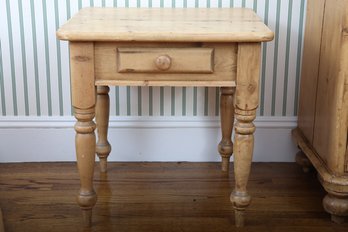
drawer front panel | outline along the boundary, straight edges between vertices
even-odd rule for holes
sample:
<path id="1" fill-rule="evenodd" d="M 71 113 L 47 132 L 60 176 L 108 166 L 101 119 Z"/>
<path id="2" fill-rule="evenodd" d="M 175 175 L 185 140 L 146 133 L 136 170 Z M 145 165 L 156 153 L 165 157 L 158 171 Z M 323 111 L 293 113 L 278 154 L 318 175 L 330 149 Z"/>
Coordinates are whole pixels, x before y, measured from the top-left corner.
<path id="1" fill-rule="evenodd" d="M 214 61 L 214 48 L 136 48 L 117 48 L 117 68 L 119 73 L 152 73 L 156 72 L 175 73 L 213 73 Z"/>
<path id="2" fill-rule="evenodd" d="M 110 81 L 119 81 L 123 83 L 138 81 L 143 83 L 156 81 L 169 82 L 202 82 L 213 81 L 228 85 L 235 81 L 237 66 L 237 43 L 149 43 L 107 42 L 97 42 L 95 45 L 95 71 L 96 79 L 98 83 Z M 159 65 L 165 69 L 161 71 L 155 64 L 157 57 L 168 55 L 171 60 L 171 64 L 169 68 L 166 66 L 168 62 L 164 56 Z"/>

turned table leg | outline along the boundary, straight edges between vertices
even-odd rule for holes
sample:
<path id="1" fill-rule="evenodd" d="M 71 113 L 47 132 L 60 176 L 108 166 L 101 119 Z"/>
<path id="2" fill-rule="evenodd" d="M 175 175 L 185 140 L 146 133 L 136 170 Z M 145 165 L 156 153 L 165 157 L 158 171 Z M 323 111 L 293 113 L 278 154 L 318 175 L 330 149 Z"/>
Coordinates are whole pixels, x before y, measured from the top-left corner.
<path id="1" fill-rule="evenodd" d="M 234 162 L 235 184 L 235 188 L 231 195 L 231 201 L 233 204 L 235 211 L 235 216 L 236 226 L 240 227 L 244 225 L 244 212 L 246 208 L 250 203 L 251 197 L 247 192 L 246 188 L 249 176 L 251 165 L 253 152 L 254 138 L 253 134 L 255 130 L 254 124 L 252 123 L 255 118 L 256 110 L 248 111 L 236 109 L 235 114 L 236 120 L 235 127 Z"/>
<path id="2" fill-rule="evenodd" d="M 244 226 L 244 211 L 251 202 L 251 198 L 247 191 L 247 184 L 250 172 L 254 143 L 254 134 L 255 128 L 253 121 L 256 116 L 256 110 L 258 106 L 259 88 L 260 43 L 238 43 L 238 61 L 236 82 L 235 105 L 235 116 L 236 120 L 235 124 L 234 147 L 234 161 L 235 187 L 230 198 L 235 210 L 235 222 L 237 227 Z"/>
<path id="3" fill-rule="evenodd" d="M 107 170 L 107 158 L 109 154 L 111 151 L 111 147 L 107 139 L 108 128 L 109 120 L 109 109 L 110 105 L 109 100 L 109 87 L 107 86 L 98 86 L 97 89 L 97 93 L 96 116 L 96 120 L 98 136 L 98 141 L 96 147 L 96 152 L 99 158 L 100 162 L 100 171 L 102 172 L 106 172 Z"/>
<path id="4" fill-rule="evenodd" d="M 78 120 L 75 125 L 76 136 L 75 141 L 76 145 L 76 149 L 77 163 L 80 177 L 80 181 L 81 185 L 77 201 L 81 208 L 83 213 L 84 221 L 86 226 L 90 226 L 91 222 L 92 211 L 92 207 L 95 205 L 97 198 L 96 194 L 93 188 L 93 179 L 95 158 L 95 154 L 96 140 L 94 131 L 96 126 L 93 121 L 94 115 L 94 107 L 89 109 L 79 109 L 75 108 L 75 116 Z"/>
<path id="5" fill-rule="evenodd" d="M 95 113 L 95 109 L 96 89 L 94 83 L 94 48 L 93 43 L 87 42 L 70 42 L 71 85 L 72 91 L 72 103 L 74 110 L 74 114 L 77 120 L 75 127 L 76 135 L 75 140 L 76 148 L 77 164 L 80 177 L 80 189 L 77 201 L 82 210 L 85 225 L 89 227 L 91 225 L 92 209 L 98 199 L 93 188 L 93 179 L 95 159 L 96 139 L 94 131 L 95 131 L 96 126 L 93 120 Z"/>
<path id="6" fill-rule="evenodd" d="M 233 95 L 236 89 L 232 87 L 221 87 L 220 92 L 221 90 L 220 103 L 220 116 L 222 137 L 221 141 L 218 146 L 218 150 L 222 158 L 222 171 L 228 172 L 229 168 L 230 158 L 233 152 L 233 144 L 231 138 L 233 126 L 234 118 L 234 112 Z"/>

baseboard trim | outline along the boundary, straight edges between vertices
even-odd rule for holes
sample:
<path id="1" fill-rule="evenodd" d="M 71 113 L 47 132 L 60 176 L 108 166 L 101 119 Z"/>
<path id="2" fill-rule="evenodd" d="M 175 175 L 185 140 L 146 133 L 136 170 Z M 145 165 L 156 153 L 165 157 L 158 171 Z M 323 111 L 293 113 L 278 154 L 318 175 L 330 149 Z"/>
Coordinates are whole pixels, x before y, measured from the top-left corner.
<path id="1" fill-rule="evenodd" d="M 165 162 L 180 161 L 205 162 L 220 161 L 220 157 L 217 151 L 217 145 L 221 138 L 219 117 L 110 117 L 109 140 L 112 146 L 112 151 L 109 157 L 109 161 L 156 161 Z M 2 117 L 0 121 L 0 162 L 40 162 L 75 161 L 74 139 L 75 135 L 73 128 L 75 121 L 74 117 Z M 296 127 L 296 117 L 257 117 L 255 121 L 256 129 L 255 136 L 254 161 L 261 162 L 293 162 L 296 148 L 291 139 L 291 129 Z"/>

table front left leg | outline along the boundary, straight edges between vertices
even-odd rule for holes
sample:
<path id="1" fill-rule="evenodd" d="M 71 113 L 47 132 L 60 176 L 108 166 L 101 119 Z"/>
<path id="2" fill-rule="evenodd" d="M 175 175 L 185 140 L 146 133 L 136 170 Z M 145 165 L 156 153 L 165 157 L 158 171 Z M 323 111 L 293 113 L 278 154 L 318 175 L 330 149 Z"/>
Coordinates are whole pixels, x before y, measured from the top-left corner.
<path id="1" fill-rule="evenodd" d="M 252 159 L 254 143 L 254 134 L 255 128 L 253 121 L 256 116 L 256 110 L 258 106 L 259 89 L 260 59 L 260 43 L 238 43 L 238 61 L 236 86 L 235 101 L 235 116 L 236 120 L 235 124 L 234 155 L 235 188 L 230 198 L 235 210 L 235 222 L 237 227 L 240 227 L 244 225 L 244 211 L 251 202 L 251 198 L 247 191 L 247 184 L 249 177 Z"/>
<path id="2" fill-rule="evenodd" d="M 93 187 L 93 177 L 94 171 L 95 155 L 96 139 L 94 131 L 96 127 L 95 123 L 93 122 L 94 114 L 94 107 L 89 109 L 81 109 L 75 108 L 75 116 L 78 120 L 75 125 L 76 136 L 75 138 L 76 150 L 77 162 L 80 178 L 80 183 L 81 185 L 77 201 L 82 210 L 84 223 L 88 227 L 91 225 L 92 209 L 95 204 L 97 200 L 97 197 Z"/>
<path id="3" fill-rule="evenodd" d="M 95 159 L 96 139 L 94 131 L 95 131 L 96 126 L 93 120 L 95 113 L 96 90 L 94 80 L 94 47 L 93 43 L 87 42 L 70 42 L 70 53 L 71 75 L 72 103 L 74 110 L 74 114 L 77 120 L 75 127 L 76 135 L 75 139 L 77 162 L 78 169 L 80 177 L 80 190 L 77 197 L 77 201 L 82 210 L 85 226 L 89 227 L 91 225 L 92 209 L 98 199 L 93 187 L 93 179 Z"/>

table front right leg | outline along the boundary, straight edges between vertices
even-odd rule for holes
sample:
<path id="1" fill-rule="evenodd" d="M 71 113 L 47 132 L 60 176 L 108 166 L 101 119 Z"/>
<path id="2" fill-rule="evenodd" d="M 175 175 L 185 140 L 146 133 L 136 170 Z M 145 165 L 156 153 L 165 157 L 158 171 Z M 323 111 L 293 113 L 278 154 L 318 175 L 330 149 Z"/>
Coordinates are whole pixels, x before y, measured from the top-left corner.
<path id="1" fill-rule="evenodd" d="M 260 54 L 261 48 L 260 43 L 238 43 L 238 61 L 236 87 L 235 98 L 235 116 L 236 120 L 235 124 L 234 147 L 234 161 L 235 187 L 230 198 L 235 210 L 235 222 L 237 227 L 241 227 L 244 226 L 244 212 L 250 203 L 251 202 L 251 198 L 247 191 L 247 185 L 251 167 L 253 152 L 255 127 L 253 123 L 256 116 L 256 111 L 259 101 L 259 88 Z"/>
<path id="2" fill-rule="evenodd" d="M 80 177 L 80 189 L 77 201 L 82 210 L 84 222 L 87 227 L 91 226 L 92 209 L 98 199 L 93 187 L 93 179 L 95 159 L 96 139 L 94 131 L 95 131 L 96 126 L 93 120 L 95 113 L 96 90 L 94 82 L 94 47 L 93 43 L 87 42 L 70 42 L 70 51 L 72 102 L 74 110 L 74 114 L 77 120 L 75 127 L 76 135 L 75 140 L 76 148 L 77 164 Z"/>

